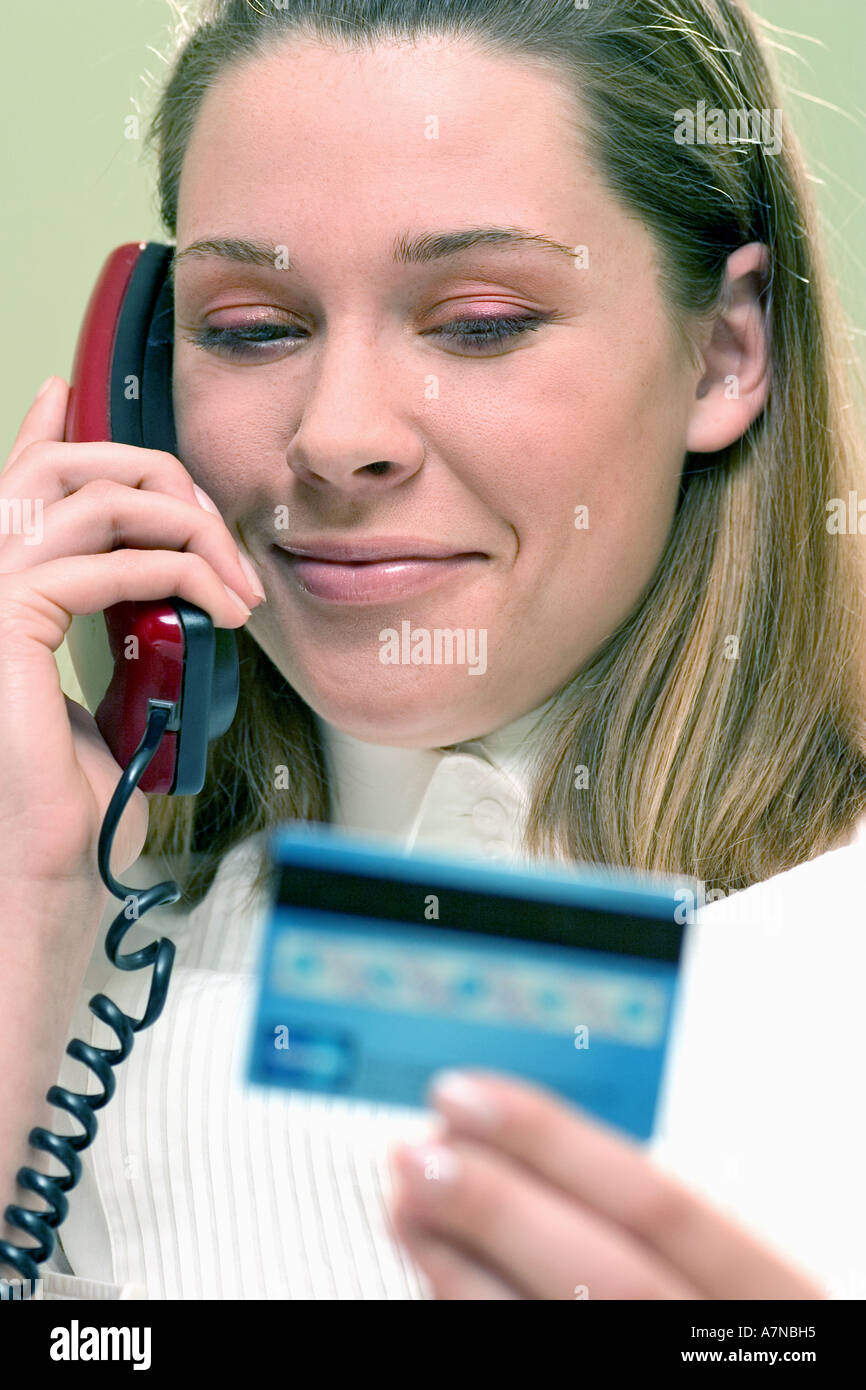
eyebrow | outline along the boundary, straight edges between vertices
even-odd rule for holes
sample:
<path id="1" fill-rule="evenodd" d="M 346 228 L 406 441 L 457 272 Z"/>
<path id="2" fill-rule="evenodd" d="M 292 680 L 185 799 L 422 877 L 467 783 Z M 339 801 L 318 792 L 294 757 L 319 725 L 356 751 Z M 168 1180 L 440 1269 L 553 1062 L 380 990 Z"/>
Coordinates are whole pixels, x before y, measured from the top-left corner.
<path id="1" fill-rule="evenodd" d="M 405 233 L 394 240 L 391 259 L 398 264 L 426 264 L 459 254 L 478 245 L 509 248 L 530 245 L 574 259 L 577 251 L 543 234 L 516 227 L 490 226 L 411 236 Z M 195 241 L 173 255 L 169 273 L 173 279 L 175 266 L 188 259 L 217 258 L 274 269 L 276 243 L 229 237 L 207 237 Z M 299 270 L 298 263 L 290 260 L 287 269 Z"/>

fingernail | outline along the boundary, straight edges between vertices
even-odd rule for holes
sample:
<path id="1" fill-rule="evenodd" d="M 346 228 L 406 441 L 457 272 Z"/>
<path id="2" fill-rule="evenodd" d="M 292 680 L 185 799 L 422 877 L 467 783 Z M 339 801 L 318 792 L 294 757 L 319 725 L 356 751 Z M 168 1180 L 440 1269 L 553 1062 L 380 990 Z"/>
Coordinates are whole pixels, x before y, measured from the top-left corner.
<path id="1" fill-rule="evenodd" d="M 434 1104 L 447 1116 L 452 1115 L 459 1121 L 463 1120 L 474 1128 L 489 1128 L 498 1120 L 500 1112 L 489 1096 L 488 1092 L 463 1073 L 451 1070 L 437 1073 L 432 1080 L 432 1096 Z"/>
<path id="2" fill-rule="evenodd" d="M 239 557 L 240 565 L 251 587 L 260 599 L 266 602 L 266 597 L 264 589 L 256 572 L 250 561 L 239 551 Z"/>
<path id="3" fill-rule="evenodd" d="M 219 511 L 217 507 L 204 491 L 200 489 L 197 485 L 193 484 L 193 489 L 197 499 L 201 507 L 212 514 L 220 515 Z"/>
<path id="4" fill-rule="evenodd" d="M 37 400 L 44 395 L 55 380 L 55 376 L 51 374 L 43 383 L 36 394 L 35 399 Z"/>
<path id="5" fill-rule="evenodd" d="M 246 618 L 251 617 L 251 611 L 246 604 L 236 592 L 229 585 L 224 585 L 226 591 L 230 596 L 242 610 Z"/>
<path id="6" fill-rule="evenodd" d="M 459 1161 L 454 1151 L 441 1145 L 423 1143 L 412 1147 L 402 1147 L 397 1151 L 396 1158 L 400 1170 L 418 1189 L 423 1191 L 428 1187 L 435 1193 L 436 1187 L 446 1185 L 455 1181 L 459 1171 Z"/>

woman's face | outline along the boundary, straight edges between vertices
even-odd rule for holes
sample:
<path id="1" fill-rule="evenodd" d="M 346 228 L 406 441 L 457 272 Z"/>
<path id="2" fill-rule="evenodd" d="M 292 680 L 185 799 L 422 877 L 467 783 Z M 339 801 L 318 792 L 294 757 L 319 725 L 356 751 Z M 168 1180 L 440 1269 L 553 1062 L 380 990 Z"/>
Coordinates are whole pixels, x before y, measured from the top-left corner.
<path id="1" fill-rule="evenodd" d="M 184 162 L 179 197 L 178 250 L 215 238 L 262 242 L 265 264 L 206 253 L 177 259 L 174 390 L 179 456 L 247 549 L 268 591 L 248 630 L 300 695 L 323 718 L 366 742 L 437 747 L 484 734 L 520 716 L 560 689 L 634 607 L 655 570 L 673 519 L 697 377 L 662 307 L 654 242 L 643 225 L 626 214 L 584 160 L 573 129 L 580 121 L 573 99 L 553 75 L 517 60 L 480 55 L 464 43 L 431 41 L 354 53 L 295 41 L 223 74 L 203 103 Z M 290 556 L 287 550 L 370 544 L 400 561 L 358 564 Z M 490 227 L 520 229 L 562 244 L 484 240 L 454 251 L 436 238 Z M 229 355 L 214 336 L 202 347 L 196 333 L 253 325 L 260 336 Z M 534 325 L 499 341 L 483 339 L 479 318 Z M 421 239 L 420 254 L 394 250 Z M 432 544 L 439 558 L 418 559 Z"/>

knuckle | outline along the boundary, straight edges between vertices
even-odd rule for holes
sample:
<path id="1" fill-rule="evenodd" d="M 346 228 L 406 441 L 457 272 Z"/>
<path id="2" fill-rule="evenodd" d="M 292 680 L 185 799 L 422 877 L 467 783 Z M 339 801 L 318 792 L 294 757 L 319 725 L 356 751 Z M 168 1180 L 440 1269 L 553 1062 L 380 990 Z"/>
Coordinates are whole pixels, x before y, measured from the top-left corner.
<path id="1" fill-rule="evenodd" d="M 170 452 L 163 450 L 153 450 L 152 453 L 159 466 L 169 475 L 177 479 L 192 483 L 192 480 L 187 470 L 179 459 Z"/>
<path id="2" fill-rule="evenodd" d="M 192 570 L 193 578 L 205 582 L 214 580 L 215 574 L 209 562 L 201 555 L 195 552 L 184 552 L 184 562 L 187 568 Z"/>
<path id="3" fill-rule="evenodd" d="M 501 1228 L 506 1205 L 499 1184 L 493 1181 L 482 1183 L 472 1182 L 466 1177 L 457 1182 L 453 1195 L 454 1209 L 458 1214 L 462 1225 L 483 1244 L 493 1239 Z"/>
<path id="4" fill-rule="evenodd" d="M 113 570 L 117 571 L 117 577 L 124 578 L 135 572 L 140 563 L 140 553 L 124 549 L 111 551 L 107 557 Z"/>
<path id="5" fill-rule="evenodd" d="M 647 1182 L 633 1199 L 631 1222 L 634 1229 L 645 1238 L 654 1241 L 663 1236 L 669 1237 L 682 1223 L 686 1207 L 683 1196 L 674 1185 L 653 1175 L 653 1180 Z"/>
<path id="6" fill-rule="evenodd" d="M 23 446 L 5 466 L 2 470 L 2 478 L 7 478 L 14 472 L 20 471 L 23 462 L 32 463 L 39 452 L 45 450 L 46 440 L 31 440 Z"/>
<path id="7" fill-rule="evenodd" d="M 196 512 L 196 518 L 195 533 L 199 536 L 206 539 L 211 543 L 225 538 L 225 527 L 219 518 L 199 507 L 197 503 L 193 502 Z"/>
<path id="8" fill-rule="evenodd" d="M 87 481 L 77 490 L 78 494 L 97 504 L 108 505 L 117 503 L 123 490 L 120 484 L 109 478 L 95 478 Z"/>

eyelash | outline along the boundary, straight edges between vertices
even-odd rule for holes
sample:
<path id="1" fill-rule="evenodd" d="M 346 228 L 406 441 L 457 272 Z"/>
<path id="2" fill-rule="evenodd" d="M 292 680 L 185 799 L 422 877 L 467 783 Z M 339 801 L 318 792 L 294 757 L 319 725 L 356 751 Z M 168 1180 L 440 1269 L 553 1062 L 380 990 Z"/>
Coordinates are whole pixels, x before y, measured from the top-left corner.
<path id="1" fill-rule="evenodd" d="M 531 316 L 504 316 L 458 320 L 431 331 L 442 334 L 451 341 L 468 348 L 496 346 L 527 331 L 538 329 L 550 320 L 553 315 L 535 315 Z M 232 329 L 206 326 L 193 333 L 193 341 L 196 346 L 235 357 L 265 356 L 250 345 L 277 342 L 288 338 L 288 332 L 297 326 L 262 321 Z M 274 336 L 264 338 L 253 336 L 263 332 Z"/>

